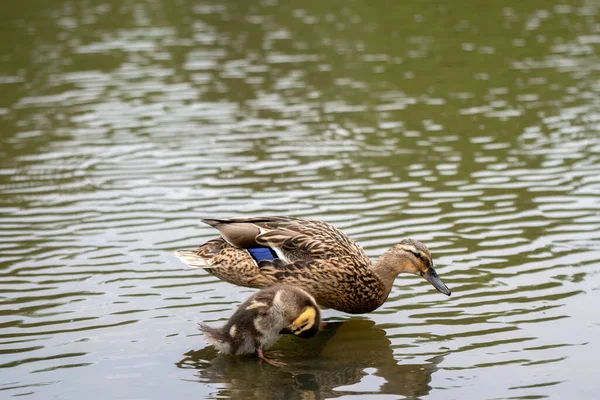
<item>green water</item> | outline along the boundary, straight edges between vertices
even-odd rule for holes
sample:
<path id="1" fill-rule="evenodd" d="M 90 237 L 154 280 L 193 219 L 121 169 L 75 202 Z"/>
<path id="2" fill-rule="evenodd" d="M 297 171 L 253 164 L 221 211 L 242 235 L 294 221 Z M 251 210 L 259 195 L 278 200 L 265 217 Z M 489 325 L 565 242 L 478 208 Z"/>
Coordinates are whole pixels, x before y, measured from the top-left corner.
<path id="1" fill-rule="evenodd" d="M 600 300 L 600 1 L 411 2 L 373 1 L 292 2 L 264 1 L 25 1 L 0 3 L 0 397 L 94 399 L 231 398 L 235 399 L 382 398 L 473 399 L 596 398 L 600 385 L 594 377 L 600 346 L 600 318 L 595 306 Z M 326 330 L 310 341 L 283 339 L 274 346 L 288 366 L 278 369 L 253 359 L 218 356 L 196 329 L 200 320 L 217 326 L 253 291 L 235 287 L 181 264 L 171 252 L 199 245 L 215 235 L 199 218 L 253 215 L 309 216 L 331 222 L 361 244 L 374 259 L 403 236 L 421 240 L 432 250 L 438 273 L 454 294 L 446 299 L 418 277 L 400 276 L 387 302 L 375 312 L 357 317 L 325 309 Z"/>

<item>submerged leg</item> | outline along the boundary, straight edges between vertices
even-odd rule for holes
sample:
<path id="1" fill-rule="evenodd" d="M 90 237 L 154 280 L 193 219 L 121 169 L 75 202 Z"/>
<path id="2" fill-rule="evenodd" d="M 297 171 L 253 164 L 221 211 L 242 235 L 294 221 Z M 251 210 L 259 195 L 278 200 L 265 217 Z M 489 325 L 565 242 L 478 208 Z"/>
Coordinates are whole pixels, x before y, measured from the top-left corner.
<path id="1" fill-rule="evenodd" d="M 282 357 L 285 355 L 281 352 L 277 351 L 267 351 L 269 352 L 265 352 L 262 354 L 269 357 L 278 358 Z"/>
<path id="2" fill-rule="evenodd" d="M 261 348 L 259 347 L 258 346 L 256 353 L 259 358 L 264 361 L 276 367 L 283 367 L 287 365 L 286 363 L 281 362 L 270 359 L 265 356 Z"/>

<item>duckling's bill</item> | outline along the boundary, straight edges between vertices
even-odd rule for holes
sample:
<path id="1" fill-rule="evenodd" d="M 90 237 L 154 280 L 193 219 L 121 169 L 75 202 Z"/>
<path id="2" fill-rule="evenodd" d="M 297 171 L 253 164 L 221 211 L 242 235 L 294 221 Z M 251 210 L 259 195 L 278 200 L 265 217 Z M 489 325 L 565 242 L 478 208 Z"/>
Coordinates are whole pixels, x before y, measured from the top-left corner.
<path id="1" fill-rule="evenodd" d="M 303 339 L 310 338 L 316 335 L 320 328 L 320 316 L 318 310 L 312 306 L 307 306 L 296 320 L 293 321 L 291 325 L 282 329 L 279 333 L 282 334 L 293 334 Z"/>
<path id="2" fill-rule="evenodd" d="M 438 276 L 435 270 L 431 266 L 430 268 L 420 274 L 423 276 L 424 280 L 425 279 L 433 285 L 440 293 L 450 296 L 451 292 L 449 288 L 444 284 Z"/>

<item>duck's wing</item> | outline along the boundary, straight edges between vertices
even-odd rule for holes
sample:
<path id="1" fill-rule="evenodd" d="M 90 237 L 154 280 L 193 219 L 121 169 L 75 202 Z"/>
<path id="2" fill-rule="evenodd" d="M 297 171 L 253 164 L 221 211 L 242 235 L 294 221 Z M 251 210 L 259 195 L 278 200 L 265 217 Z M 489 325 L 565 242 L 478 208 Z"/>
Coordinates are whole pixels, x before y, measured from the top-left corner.
<path id="1" fill-rule="evenodd" d="M 354 258 L 340 258 L 327 260 L 316 259 L 309 261 L 297 261 L 288 263 L 281 259 L 269 260 L 264 260 L 258 263 L 261 277 L 275 283 L 281 283 L 303 288 L 314 297 L 319 305 L 353 313 L 366 312 L 374 308 L 373 303 L 383 296 L 384 289 L 371 269 L 363 264 L 357 264 Z"/>
<path id="2" fill-rule="evenodd" d="M 267 259 L 274 259 L 278 258 L 288 262 L 303 261 L 309 261 L 317 259 L 327 259 L 331 257 L 352 257 L 359 263 L 369 265 L 370 261 L 362 249 L 342 232 L 325 222 L 304 218 L 282 217 L 257 217 L 251 218 L 203 219 L 203 222 L 217 229 L 226 241 L 237 247 L 248 249 L 257 262 Z M 268 253 L 261 254 L 256 248 L 268 248 L 274 251 L 271 257 Z"/>

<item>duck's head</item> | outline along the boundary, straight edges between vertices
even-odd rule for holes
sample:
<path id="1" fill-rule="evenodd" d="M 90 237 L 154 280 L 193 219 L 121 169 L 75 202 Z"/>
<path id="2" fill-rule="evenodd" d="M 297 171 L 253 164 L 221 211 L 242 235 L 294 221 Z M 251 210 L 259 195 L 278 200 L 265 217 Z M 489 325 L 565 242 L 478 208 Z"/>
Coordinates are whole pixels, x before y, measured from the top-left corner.
<path id="1" fill-rule="evenodd" d="M 387 260 L 388 265 L 392 265 L 395 273 L 412 273 L 421 276 L 429 282 L 441 293 L 450 296 L 452 291 L 444 284 L 438 276 L 433 266 L 433 262 L 431 254 L 427 247 L 422 243 L 413 239 L 404 239 L 386 252 L 384 256 Z"/>

